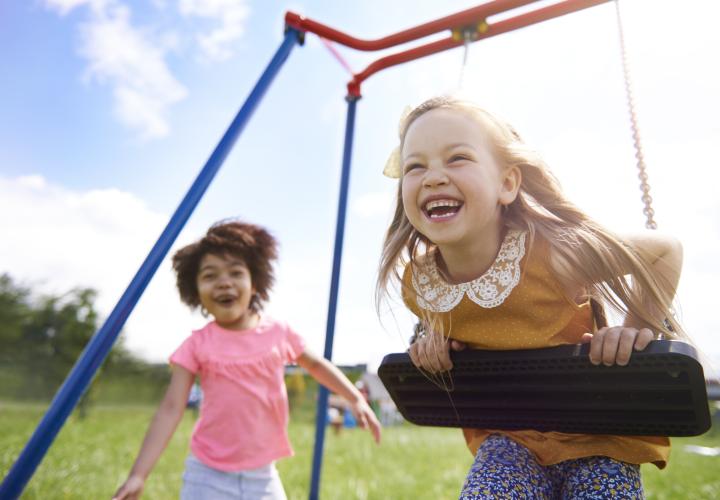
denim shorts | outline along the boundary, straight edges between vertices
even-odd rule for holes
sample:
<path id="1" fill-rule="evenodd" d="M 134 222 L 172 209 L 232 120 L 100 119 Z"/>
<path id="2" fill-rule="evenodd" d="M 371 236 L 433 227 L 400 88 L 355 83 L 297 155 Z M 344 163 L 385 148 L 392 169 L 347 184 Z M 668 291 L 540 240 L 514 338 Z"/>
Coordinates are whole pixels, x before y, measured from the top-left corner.
<path id="1" fill-rule="evenodd" d="M 186 467 L 183 476 L 183 484 L 180 496 L 180 500 L 287 500 L 280 477 L 276 468 L 274 462 L 258 468 L 234 472 L 226 472 L 209 467 L 191 454 L 186 460 Z"/>

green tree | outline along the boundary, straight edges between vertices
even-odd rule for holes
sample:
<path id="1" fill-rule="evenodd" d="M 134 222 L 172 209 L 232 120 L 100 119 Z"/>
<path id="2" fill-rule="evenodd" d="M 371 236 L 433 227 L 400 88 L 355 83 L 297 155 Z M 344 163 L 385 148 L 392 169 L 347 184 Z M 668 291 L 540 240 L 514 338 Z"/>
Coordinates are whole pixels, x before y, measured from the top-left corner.
<path id="1" fill-rule="evenodd" d="M 0 398 L 27 400 L 46 400 L 53 396 L 97 330 L 101 321 L 94 305 L 98 293 L 90 288 L 77 288 L 62 294 L 51 294 L 39 295 L 26 286 L 21 286 L 7 274 L 0 274 Z M 163 365 L 155 366 L 137 358 L 125 349 L 121 335 L 102 366 L 103 376 L 99 381 L 103 389 L 98 389 L 94 382 L 79 401 L 79 415 L 83 415 L 96 391 L 102 390 L 104 394 L 110 394 L 114 401 L 131 400 L 141 394 L 141 398 L 156 400 L 163 392 L 169 377 L 167 367 Z M 142 390 L 138 392 L 138 384 L 142 384 Z"/>
<path id="2" fill-rule="evenodd" d="M 29 320 L 32 310 L 29 304 L 30 298 L 30 290 L 15 284 L 9 274 L 1 274 L 0 279 L 0 359 L 5 362 L 16 356 L 22 347 L 22 335 L 24 326 Z"/>
<path id="3" fill-rule="evenodd" d="M 1 274 L 0 279 L 0 356 L 3 368 L 0 372 L 2 383 L 14 386 L 17 397 L 46 398 L 52 396 L 65 378 L 98 327 L 99 319 L 94 304 L 98 292 L 90 288 L 79 288 L 60 295 L 35 296 L 29 288 L 18 284 L 7 274 Z M 91 392 L 87 391 L 79 403 L 80 414 L 84 414 Z M 119 358 L 127 358 L 124 348 L 120 347 L 114 351 Z"/>
<path id="4" fill-rule="evenodd" d="M 24 336 L 29 352 L 41 358 L 51 358 L 61 366 L 72 365 L 97 328 L 98 317 L 93 304 L 97 294 L 94 290 L 87 288 L 73 290 L 61 296 L 44 296 L 39 300 L 31 319 L 25 326 Z"/>
<path id="5" fill-rule="evenodd" d="M 61 296 L 48 295 L 40 298 L 29 322 L 25 325 L 23 338 L 26 346 L 26 353 L 34 365 L 43 367 L 44 379 L 52 382 L 47 387 L 56 390 L 80 355 L 97 328 L 98 324 L 98 315 L 94 308 L 94 301 L 98 292 L 89 288 L 74 289 Z M 91 395 L 90 386 L 81 399 L 78 406 L 82 418 L 85 414 Z"/>

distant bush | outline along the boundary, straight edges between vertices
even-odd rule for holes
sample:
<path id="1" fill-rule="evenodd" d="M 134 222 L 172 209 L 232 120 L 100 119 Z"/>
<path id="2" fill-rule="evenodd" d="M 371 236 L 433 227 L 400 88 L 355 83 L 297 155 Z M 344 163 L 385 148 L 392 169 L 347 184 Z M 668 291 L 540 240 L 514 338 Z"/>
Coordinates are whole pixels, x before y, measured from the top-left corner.
<path id="1" fill-rule="evenodd" d="M 78 288 L 59 295 L 37 294 L 29 287 L 18 284 L 6 273 L 0 276 L 0 399 L 23 401 L 46 401 L 52 398 L 101 323 L 94 305 L 97 293 L 91 288 Z M 124 348 L 121 337 L 112 349 L 100 370 L 105 373 L 94 381 L 78 403 L 83 412 L 89 403 L 100 397 L 105 402 L 117 402 L 132 398 L 139 402 L 157 401 L 169 379 L 167 367 L 148 364 L 134 357 Z"/>

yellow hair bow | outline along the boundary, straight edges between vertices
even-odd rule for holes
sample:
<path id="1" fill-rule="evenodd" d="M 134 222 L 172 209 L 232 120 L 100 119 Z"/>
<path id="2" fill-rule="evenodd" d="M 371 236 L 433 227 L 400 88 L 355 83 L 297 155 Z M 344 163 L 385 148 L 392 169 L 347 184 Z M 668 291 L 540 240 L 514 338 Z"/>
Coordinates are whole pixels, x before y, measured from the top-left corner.
<path id="1" fill-rule="evenodd" d="M 383 171 L 383 175 L 390 178 L 400 178 L 402 173 L 401 170 L 401 166 L 400 145 L 397 145 L 391 152 L 385 164 Z M 401 141 L 402 138 L 402 134 L 405 127 L 405 121 L 412 111 L 413 107 L 406 106 L 403 110 L 399 123 L 398 130 L 398 136 Z"/>

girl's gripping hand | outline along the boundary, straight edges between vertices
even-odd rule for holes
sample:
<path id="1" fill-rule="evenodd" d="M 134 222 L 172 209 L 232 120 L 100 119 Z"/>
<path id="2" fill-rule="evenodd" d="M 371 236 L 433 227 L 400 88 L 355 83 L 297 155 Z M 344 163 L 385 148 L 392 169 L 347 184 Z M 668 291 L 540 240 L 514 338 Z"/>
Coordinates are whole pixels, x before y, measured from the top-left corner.
<path id="1" fill-rule="evenodd" d="M 130 476 L 122 486 L 120 487 L 112 498 L 112 500 L 135 500 L 140 498 L 143 490 L 145 481 L 141 476 Z"/>
<path id="2" fill-rule="evenodd" d="M 381 439 L 381 425 L 373 411 L 363 397 L 361 398 L 350 404 L 350 409 L 357 422 L 358 426 L 363 429 L 369 430 L 372 434 L 375 441 L 379 444 Z"/>
<path id="3" fill-rule="evenodd" d="M 647 328 L 640 329 L 624 326 L 603 327 L 594 334 L 588 333 L 584 334 L 581 343 L 591 343 L 589 357 L 591 362 L 596 365 L 603 364 L 608 367 L 616 364 L 623 366 L 628 364 L 633 350 L 640 351 L 645 349 L 654 338 L 653 332 Z"/>
<path id="4" fill-rule="evenodd" d="M 409 347 L 408 352 L 413 363 L 416 367 L 430 373 L 436 373 L 448 371 L 453 368 L 453 364 L 450 358 L 450 350 L 459 351 L 465 349 L 466 345 L 464 343 L 454 340 L 445 341 L 440 334 L 429 333 L 420 337 Z"/>

